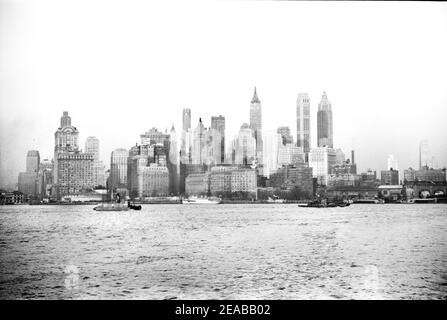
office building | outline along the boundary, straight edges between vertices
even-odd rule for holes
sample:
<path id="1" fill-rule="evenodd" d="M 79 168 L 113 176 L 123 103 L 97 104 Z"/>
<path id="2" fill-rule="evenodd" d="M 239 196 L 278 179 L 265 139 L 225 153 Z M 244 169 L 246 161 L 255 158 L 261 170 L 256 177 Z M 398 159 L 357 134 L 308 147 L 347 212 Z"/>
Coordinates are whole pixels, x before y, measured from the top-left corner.
<path id="1" fill-rule="evenodd" d="M 257 95 L 256 88 L 255 86 L 254 90 L 254 94 L 250 106 L 250 127 L 253 131 L 254 137 L 256 141 L 256 156 L 258 163 L 262 162 L 262 151 L 263 146 L 262 139 L 262 108 L 261 103 Z"/>
<path id="2" fill-rule="evenodd" d="M 381 185 L 398 185 L 399 183 L 399 171 L 392 168 L 389 170 L 382 170 L 381 173 Z"/>
<path id="3" fill-rule="evenodd" d="M 311 127 L 310 106 L 310 101 L 309 97 L 307 93 L 299 93 L 296 104 L 296 110 L 297 132 L 297 146 L 302 147 L 305 154 L 307 155 L 310 150 L 311 146 L 311 135 L 310 131 Z"/>
<path id="4" fill-rule="evenodd" d="M 318 184 L 323 185 L 327 185 L 329 171 L 332 166 L 336 165 L 336 153 L 333 148 L 325 147 L 320 147 L 316 148 L 312 148 L 309 154 L 309 165 L 313 170 L 313 177 L 317 179 Z"/>
<path id="5" fill-rule="evenodd" d="M 211 128 L 213 132 L 212 136 L 218 138 L 220 138 L 220 157 L 216 163 L 216 164 L 220 164 L 224 163 L 225 159 L 225 119 L 226 118 L 221 115 L 217 116 L 213 116 L 211 119 Z"/>
<path id="6" fill-rule="evenodd" d="M 110 182 L 110 186 L 113 190 L 119 187 L 127 187 L 127 160 L 130 152 L 126 149 L 120 148 L 112 151 L 111 155 Z"/>
<path id="7" fill-rule="evenodd" d="M 318 106 L 317 119 L 317 129 L 318 147 L 322 147 L 326 146 L 333 149 L 333 122 L 331 104 L 327 97 L 326 92 L 324 92 L 321 101 Z"/>

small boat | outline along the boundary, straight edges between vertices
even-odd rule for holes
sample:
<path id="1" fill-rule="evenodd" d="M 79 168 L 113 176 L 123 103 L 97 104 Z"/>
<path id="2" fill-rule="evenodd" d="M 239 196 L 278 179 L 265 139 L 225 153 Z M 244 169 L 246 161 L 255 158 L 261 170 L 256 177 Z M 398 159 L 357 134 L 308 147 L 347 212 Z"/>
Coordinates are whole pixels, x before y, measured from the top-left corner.
<path id="1" fill-rule="evenodd" d="M 129 200 L 128 202 L 128 208 L 130 209 L 137 210 L 141 210 L 142 208 L 142 206 L 140 205 L 131 204 Z"/>
<path id="2" fill-rule="evenodd" d="M 313 201 L 306 203 L 297 205 L 300 207 L 320 208 L 342 207 L 345 207 L 350 205 L 350 203 L 349 201 L 337 202 L 332 202 L 328 203 L 325 201 L 321 201 L 315 200 L 317 201 Z"/>
<path id="3" fill-rule="evenodd" d="M 128 211 L 129 207 L 123 203 L 121 203 L 121 197 L 119 193 L 117 193 L 115 202 L 112 200 L 109 202 L 103 203 L 93 208 L 93 210 L 98 211 Z M 113 190 L 111 193 L 111 199 L 114 199 L 113 198 Z"/>
<path id="4" fill-rule="evenodd" d="M 219 198 L 205 198 L 193 197 L 189 197 L 191 198 L 182 199 L 182 204 L 220 204 L 222 200 Z"/>

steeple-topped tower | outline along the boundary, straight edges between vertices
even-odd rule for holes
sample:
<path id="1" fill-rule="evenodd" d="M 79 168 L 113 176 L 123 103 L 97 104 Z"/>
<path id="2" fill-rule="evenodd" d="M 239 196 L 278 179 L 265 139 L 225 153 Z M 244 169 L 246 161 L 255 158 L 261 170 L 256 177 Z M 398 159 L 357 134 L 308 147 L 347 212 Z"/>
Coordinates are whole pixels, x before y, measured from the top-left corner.
<path id="1" fill-rule="evenodd" d="M 327 147 L 333 148 L 333 123 L 331 105 L 327 97 L 326 92 L 323 92 L 321 101 L 318 106 L 317 119 L 317 125 L 318 147 L 329 146 Z"/>
<path id="2" fill-rule="evenodd" d="M 254 88 L 254 94 L 251 102 L 252 104 L 255 103 L 260 103 L 260 101 L 257 95 L 256 89 L 256 85 Z"/>
<path id="3" fill-rule="evenodd" d="M 254 89 L 254 94 L 251 102 L 250 109 L 250 128 L 253 130 L 256 141 L 256 152 L 258 163 L 262 163 L 262 150 L 263 146 L 262 139 L 262 110 L 261 103 L 258 97 L 256 87 Z"/>

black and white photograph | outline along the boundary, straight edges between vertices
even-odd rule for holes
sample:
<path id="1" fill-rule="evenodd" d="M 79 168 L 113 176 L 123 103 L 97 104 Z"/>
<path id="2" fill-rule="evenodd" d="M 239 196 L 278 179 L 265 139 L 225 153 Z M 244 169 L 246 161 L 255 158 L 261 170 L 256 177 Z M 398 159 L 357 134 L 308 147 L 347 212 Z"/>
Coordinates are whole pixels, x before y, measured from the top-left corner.
<path id="1" fill-rule="evenodd" d="M 447 2 L 420 1 L 254 1 L 26 0 L 0 0 L 0 300 L 170 300 L 169 316 L 210 318 L 217 314 L 238 316 L 275 314 L 267 301 L 288 300 L 447 300 Z M 218 301 L 219 309 L 206 305 L 209 300 Z"/>

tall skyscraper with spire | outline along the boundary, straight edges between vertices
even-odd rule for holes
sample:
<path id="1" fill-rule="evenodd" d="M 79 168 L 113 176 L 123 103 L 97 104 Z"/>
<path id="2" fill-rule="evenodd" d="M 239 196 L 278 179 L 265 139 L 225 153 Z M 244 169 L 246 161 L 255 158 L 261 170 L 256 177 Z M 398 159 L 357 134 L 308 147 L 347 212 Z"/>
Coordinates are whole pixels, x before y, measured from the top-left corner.
<path id="1" fill-rule="evenodd" d="M 71 119 L 68 115 L 68 112 L 64 111 L 60 122 L 60 126 L 55 133 L 54 177 L 53 194 L 59 199 L 66 195 L 78 193 L 84 190 L 92 189 L 95 185 L 93 174 L 94 153 L 81 153 L 78 147 L 78 137 L 79 133 L 75 126 L 71 126 Z"/>
<path id="2" fill-rule="evenodd" d="M 192 156 L 192 164 L 202 164 L 204 163 L 206 158 L 207 144 L 206 138 L 207 136 L 207 130 L 203 124 L 201 118 L 199 118 L 199 122 L 193 133 Z"/>
<path id="3" fill-rule="evenodd" d="M 308 153 L 310 150 L 311 143 L 310 126 L 310 101 L 308 93 L 299 93 L 296 104 L 296 110 L 297 132 L 297 146 L 302 148 L 305 153 L 306 157 L 306 162 L 308 158 Z"/>
<path id="4" fill-rule="evenodd" d="M 256 142 L 256 156 L 259 164 L 262 162 L 262 152 L 263 148 L 262 137 L 262 110 L 261 103 L 257 95 L 256 86 L 254 89 L 254 94 L 250 106 L 250 127 L 253 131 Z"/>
<path id="5" fill-rule="evenodd" d="M 62 116 L 60 120 L 60 126 L 55 133 L 54 165 L 53 176 L 54 183 L 57 184 L 58 182 L 58 153 L 71 152 L 78 151 L 78 141 L 79 133 L 76 127 L 71 125 L 71 117 L 69 116 L 67 111 L 64 111 Z"/>
<path id="6" fill-rule="evenodd" d="M 331 105 L 327 97 L 326 92 L 323 92 L 322 98 L 320 103 L 319 103 L 317 115 L 317 127 L 318 147 L 328 146 L 329 148 L 333 148 L 333 121 L 332 114 Z"/>

